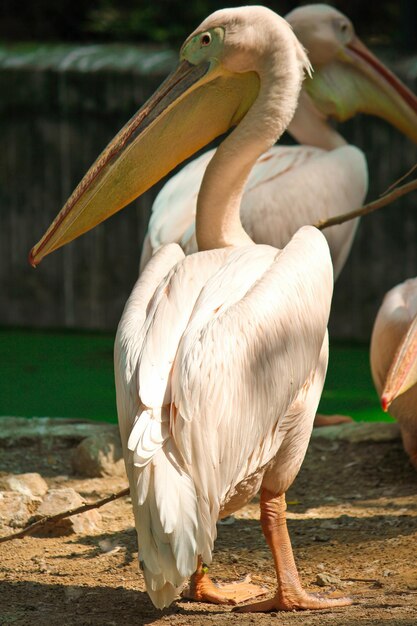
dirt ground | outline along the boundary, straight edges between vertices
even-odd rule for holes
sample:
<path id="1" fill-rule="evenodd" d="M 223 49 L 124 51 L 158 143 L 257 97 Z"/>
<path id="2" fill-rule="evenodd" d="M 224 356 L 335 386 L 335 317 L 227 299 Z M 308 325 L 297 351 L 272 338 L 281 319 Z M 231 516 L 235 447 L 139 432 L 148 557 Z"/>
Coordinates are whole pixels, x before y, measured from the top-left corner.
<path id="1" fill-rule="evenodd" d="M 355 601 L 352 606 L 329 611 L 237 615 L 228 607 L 177 601 L 170 609 L 160 612 L 152 606 L 144 590 L 143 579 L 138 571 L 136 540 L 130 503 L 126 498 L 102 507 L 102 531 L 96 535 L 53 538 L 28 537 L 0 545 L 0 625 L 92 625 L 96 626 L 141 625 L 203 626 L 214 624 L 225 626 L 232 624 L 267 626 L 277 623 L 281 626 L 374 625 L 410 626 L 417 624 L 417 477 L 402 449 L 400 441 L 358 444 L 314 438 L 299 476 L 287 496 L 289 528 L 302 581 L 309 591 L 335 595 L 348 595 Z M 253 502 L 237 514 L 234 524 L 220 526 L 211 573 L 218 581 L 230 581 L 250 573 L 254 582 L 261 582 L 272 591 L 274 587 L 274 569 L 259 524 L 257 503 Z M 63 448 L 50 451 L 45 455 L 33 446 L 7 448 L 1 451 L 3 470 L 16 473 L 39 471 L 51 486 L 71 486 L 89 501 L 125 487 L 123 479 L 78 479 L 70 474 L 69 451 Z M 326 575 L 332 576 L 333 582 L 326 582 Z"/>

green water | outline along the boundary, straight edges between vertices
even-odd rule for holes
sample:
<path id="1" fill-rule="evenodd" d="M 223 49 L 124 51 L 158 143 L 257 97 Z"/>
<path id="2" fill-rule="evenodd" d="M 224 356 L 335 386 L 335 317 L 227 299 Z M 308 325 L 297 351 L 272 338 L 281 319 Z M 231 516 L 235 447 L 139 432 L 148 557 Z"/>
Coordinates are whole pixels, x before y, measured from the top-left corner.
<path id="1" fill-rule="evenodd" d="M 355 345 L 331 343 L 328 370 L 324 389 L 319 407 L 320 412 L 327 414 L 337 413 L 351 415 L 356 421 L 393 421 L 390 417 L 381 410 L 377 395 L 372 382 L 369 363 L 369 345 Z"/>
<path id="2" fill-rule="evenodd" d="M 45 333 L 2 330 L 0 334 L 0 415 L 77 417 L 110 421 L 116 421 L 115 394 L 113 372 L 113 336 L 105 334 L 82 333 Z"/>
<path id="3" fill-rule="evenodd" d="M 0 415 L 75 417 L 111 421 L 116 421 L 115 396 L 113 373 L 113 334 L 20 331 L 2 329 L 0 333 Z M 369 371 L 368 356 L 368 347 L 333 344 L 330 351 L 330 360 L 327 378 L 320 407 L 320 412 L 349 414 L 357 420 L 373 421 L 390 419 L 380 409 Z"/>

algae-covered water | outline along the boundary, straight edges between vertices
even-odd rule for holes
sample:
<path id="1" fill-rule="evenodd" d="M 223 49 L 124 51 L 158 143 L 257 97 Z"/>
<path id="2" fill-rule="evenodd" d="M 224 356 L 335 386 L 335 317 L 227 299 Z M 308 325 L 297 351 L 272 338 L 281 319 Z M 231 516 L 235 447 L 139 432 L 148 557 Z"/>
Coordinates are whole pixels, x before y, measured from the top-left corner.
<path id="1" fill-rule="evenodd" d="M 0 333 L 0 415 L 73 417 L 111 421 L 116 421 L 115 396 L 113 372 L 113 334 L 64 332 L 44 332 L 2 329 Z M 329 368 L 320 408 L 322 413 L 341 413 L 348 414 L 358 421 L 390 420 L 380 409 L 369 371 L 368 345 L 331 344 Z"/>

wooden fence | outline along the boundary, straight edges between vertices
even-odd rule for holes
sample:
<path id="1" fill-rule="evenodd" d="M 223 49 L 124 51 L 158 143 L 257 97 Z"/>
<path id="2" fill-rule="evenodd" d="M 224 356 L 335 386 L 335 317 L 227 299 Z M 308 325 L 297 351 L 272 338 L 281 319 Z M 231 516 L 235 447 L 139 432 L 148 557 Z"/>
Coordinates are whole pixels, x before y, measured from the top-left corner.
<path id="1" fill-rule="evenodd" d="M 175 62 L 175 54 L 169 51 L 147 50 L 115 45 L 109 46 L 0 48 L 0 126 L 2 141 L 0 156 L 0 326 L 115 329 L 123 307 L 137 274 L 140 251 L 152 202 L 160 185 L 132 205 L 80 239 L 49 257 L 34 271 L 27 262 L 28 251 L 39 238 L 86 170 L 109 140 L 153 91 Z M 368 339 L 376 311 L 385 292 L 395 284 L 417 273 L 417 198 L 415 194 L 378 213 L 362 220 L 350 258 L 336 286 L 330 327 L 333 337 L 359 340 Z M 347 139 L 364 150 L 367 155 L 371 180 L 369 198 L 374 198 L 417 161 L 417 148 L 381 121 L 362 117 L 345 125 L 342 132 Z M 417 60 L 406 59 L 395 63 L 395 70 L 416 91 Z"/>

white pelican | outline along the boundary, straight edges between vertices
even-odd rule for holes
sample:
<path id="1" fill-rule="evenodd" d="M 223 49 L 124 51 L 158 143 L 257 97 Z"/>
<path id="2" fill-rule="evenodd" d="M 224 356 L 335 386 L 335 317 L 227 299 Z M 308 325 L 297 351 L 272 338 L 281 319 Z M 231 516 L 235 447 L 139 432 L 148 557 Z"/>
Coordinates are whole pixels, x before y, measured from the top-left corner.
<path id="1" fill-rule="evenodd" d="M 386 294 L 376 318 L 372 334 L 370 355 L 373 380 L 381 399 L 381 403 L 384 410 L 388 410 L 399 421 L 404 447 L 409 456 L 411 461 L 417 469 L 417 278 L 412 278 L 395 287 Z"/>
<path id="2" fill-rule="evenodd" d="M 329 122 L 329 117 L 343 121 L 360 112 L 381 116 L 417 143 L 417 99 L 359 40 L 349 19 L 335 8 L 322 4 L 301 6 L 285 16 L 300 41 L 307 49 L 314 71 L 313 77 L 305 80 L 297 110 L 287 130 L 302 146 L 274 146 L 258 159 L 250 174 L 241 203 L 241 219 L 246 231 L 255 242 L 282 248 L 301 226 L 353 210 L 362 205 L 367 192 L 368 176 L 365 155 L 357 148 L 348 144 Z M 210 150 L 191 162 L 167 182 L 155 200 L 142 252 L 140 265 L 141 271 L 155 250 L 170 242 L 179 243 L 186 253 L 196 252 L 195 221 L 197 197 L 205 170 L 215 151 Z M 353 220 L 325 230 L 333 262 L 335 279 L 339 275 L 349 254 L 359 220 Z M 339 415 L 326 416 L 319 413 L 314 421 L 317 426 L 353 421 L 350 417 Z"/>
<path id="3" fill-rule="evenodd" d="M 327 325 L 333 285 L 332 265 L 325 237 L 313 227 L 303 227 L 282 251 L 267 245 L 255 245 L 241 226 L 239 208 L 245 182 L 256 159 L 277 140 L 293 116 L 308 57 L 286 22 L 268 9 L 254 6 L 218 11 L 205 20 L 182 46 L 179 66 L 98 158 L 40 242 L 31 250 L 30 259 L 34 265 L 55 248 L 63 245 L 129 202 L 198 147 L 237 123 L 237 127 L 221 144 L 206 171 L 199 196 L 196 227 L 199 252 L 187 257 L 176 243 L 164 246 L 153 256 L 132 291 L 118 328 L 115 346 L 115 367 L 119 421 L 138 535 L 139 557 L 150 597 L 157 607 L 169 606 L 188 576 L 192 575 L 189 592 L 194 599 L 236 603 L 259 593 L 259 589 L 245 583 L 216 588 L 201 565 L 211 561 L 217 519 L 236 511 L 261 489 L 261 524 L 274 558 L 278 584 L 274 598 L 243 607 L 244 611 L 317 609 L 350 604 L 349 598 L 323 599 L 306 593 L 298 577 L 286 524 L 285 493 L 297 474 L 306 451 L 327 367 Z"/>
<path id="4" fill-rule="evenodd" d="M 358 148 L 347 144 L 341 135 L 328 123 L 330 117 L 343 122 L 360 111 L 382 117 L 417 143 L 417 99 L 359 40 L 349 19 L 334 8 L 321 3 L 296 8 L 286 16 L 299 40 L 307 50 L 314 69 L 313 77 L 305 80 L 297 111 L 287 130 L 302 146 L 274 146 L 259 158 L 250 175 L 241 204 L 241 218 L 245 229 L 256 243 L 265 243 L 281 249 L 302 225 L 316 223 L 322 219 L 350 211 L 362 205 L 367 192 L 368 178 L 365 156 Z M 197 196 L 205 169 L 214 153 L 213 149 L 190 163 L 167 182 L 155 200 L 141 259 L 142 269 L 155 250 L 166 243 L 177 242 L 188 253 L 197 250 L 194 228 Z M 335 278 L 339 275 L 349 253 L 359 220 L 355 220 L 325 230 L 333 261 Z"/>

